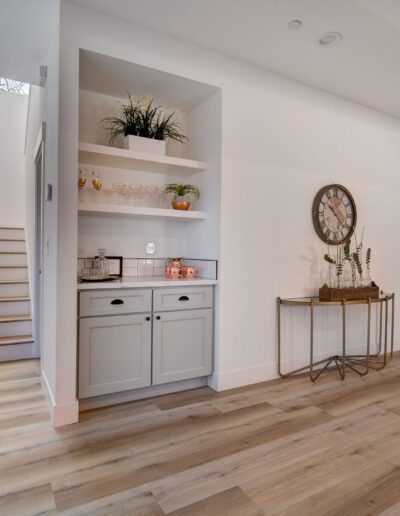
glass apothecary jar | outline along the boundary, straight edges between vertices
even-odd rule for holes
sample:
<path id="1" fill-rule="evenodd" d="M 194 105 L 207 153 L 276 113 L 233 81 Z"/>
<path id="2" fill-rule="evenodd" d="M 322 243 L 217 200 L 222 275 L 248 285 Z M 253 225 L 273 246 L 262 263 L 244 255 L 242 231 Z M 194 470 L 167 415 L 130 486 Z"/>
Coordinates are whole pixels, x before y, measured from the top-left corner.
<path id="1" fill-rule="evenodd" d="M 109 260 L 105 257 L 106 249 L 98 249 L 99 256 L 95 258 L 94 263 L 94 269 L 96 269 L 97 274 L 99 278 L 104 279 L 109 278 L 110 268 Z"/>

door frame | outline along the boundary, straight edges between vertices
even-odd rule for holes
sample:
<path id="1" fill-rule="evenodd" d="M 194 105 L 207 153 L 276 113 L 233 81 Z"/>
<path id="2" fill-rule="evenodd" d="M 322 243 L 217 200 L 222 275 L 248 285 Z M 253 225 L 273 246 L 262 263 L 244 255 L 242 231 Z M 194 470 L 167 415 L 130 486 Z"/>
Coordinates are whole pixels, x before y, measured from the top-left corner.
<path id="1" fill-rule="evenodd" d="M 35 356 L 41 356 L 42 344 L 43 297 L 43 247 L 44 193 L 45 167 L 45 149 L 46 123 L 42 122 L 39 129 L 33 152 L 35 176 L 34 179 L 34 251 L 34 269 L 32 272 L 32 279 L 33 287 L 32 291 L 33 319 L 33 333 L 35 345 Z"/>

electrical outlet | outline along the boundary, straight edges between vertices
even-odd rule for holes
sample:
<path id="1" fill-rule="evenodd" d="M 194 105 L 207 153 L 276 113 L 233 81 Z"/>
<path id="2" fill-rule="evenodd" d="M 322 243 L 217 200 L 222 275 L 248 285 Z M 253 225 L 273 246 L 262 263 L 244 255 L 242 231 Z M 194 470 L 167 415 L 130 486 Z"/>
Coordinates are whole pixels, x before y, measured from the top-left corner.
<path id="1" fill-rule="evenodd" d="M 146 245 L 146 254 L 151 255 L 153 255 L 155 252 L 155 244 L 152 242 L 148 242 Z"/>

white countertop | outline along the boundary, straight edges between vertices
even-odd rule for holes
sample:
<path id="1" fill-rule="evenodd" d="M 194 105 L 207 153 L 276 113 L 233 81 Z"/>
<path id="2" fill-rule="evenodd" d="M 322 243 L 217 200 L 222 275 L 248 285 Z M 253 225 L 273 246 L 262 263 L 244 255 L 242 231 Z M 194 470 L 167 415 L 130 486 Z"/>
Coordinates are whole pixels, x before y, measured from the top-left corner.
<path id="1" fill-rule="evenodd" d="M 167 279 L 163 276 L 157 277 L 150 276 L 152 277 L 126 277 L 107 282 L 78 282 L 77 287 L 79 291 L 84 290 L 111 289 L 138 288 L 171 287 L 211 285 L 215 285 L 219 282 L 217 280 L 201 278 L 189 279 L 183 279 L 173 280 Z"/>

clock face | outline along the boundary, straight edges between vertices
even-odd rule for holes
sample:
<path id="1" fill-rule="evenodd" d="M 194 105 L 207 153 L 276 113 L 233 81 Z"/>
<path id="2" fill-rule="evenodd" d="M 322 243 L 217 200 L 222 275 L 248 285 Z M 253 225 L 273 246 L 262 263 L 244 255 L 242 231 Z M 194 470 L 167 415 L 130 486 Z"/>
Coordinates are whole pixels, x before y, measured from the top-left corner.
<path id="1" fill-rule="evenodd" d="M 334 184 L 323 187 L 316 195 L 313 206 L 313 220 L 316 231 L 320 238 L 325 242 L 329 244 L 336 245 L 342 244 L 351 237 L 355 229 L 357 216 L 355 203 L 353 198 L 349 191 L 343 186 Z"/>

